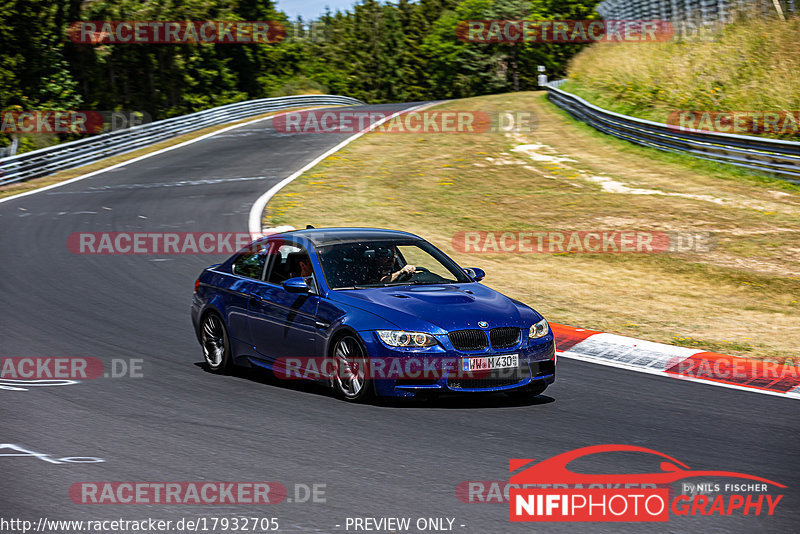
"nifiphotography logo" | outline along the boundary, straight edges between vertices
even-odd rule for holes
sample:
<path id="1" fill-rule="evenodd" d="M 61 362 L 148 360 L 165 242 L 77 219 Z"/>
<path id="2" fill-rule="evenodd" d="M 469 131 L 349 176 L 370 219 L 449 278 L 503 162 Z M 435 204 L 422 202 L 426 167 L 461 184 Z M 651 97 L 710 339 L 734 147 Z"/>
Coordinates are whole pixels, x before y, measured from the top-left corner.
<path id="1" fill-rule="evenodd" d="M 670 520 L 670 512 L 676 516 L 698 516 L 773 515 L 784 494 L 774 495 L 767 493 L 769 487 L 786 488 L 782 484 L 760 477 L 736 472 L 693 470 L 678 460 L 660 452 L 642 447 L 617 444 L 606 444 L 576 449 L 539 462 L 526 459 L 512 459 L 509 464 L 511 472 L 516 472 L 510 479 L 510 522 L 665 522 Z M 567 467 L 571 462 L 595 454 L 608 452 L 639 452 L 660 457 L 660 472 L 632 474 L 583 474 L 572 471 Z M 695 477 L 705 478 L 731 478 L 739 480 L 722 483 L 682 483 L 681 492 L 670 493 L 670 484 Z M 698 488 L 717 495 L 697 493 Z"/>

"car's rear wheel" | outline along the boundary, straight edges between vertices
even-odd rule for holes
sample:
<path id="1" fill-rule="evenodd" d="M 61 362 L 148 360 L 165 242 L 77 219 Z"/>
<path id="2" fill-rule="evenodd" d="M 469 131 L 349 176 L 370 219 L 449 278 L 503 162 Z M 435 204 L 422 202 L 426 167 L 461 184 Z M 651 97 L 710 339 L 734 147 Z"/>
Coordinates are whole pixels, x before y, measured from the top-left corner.
<path id="1" fill-rule="evenodd" d="M 201 327 L 201 344 L 205 361 L 209 370 L 215 373 L 222 374 L 230 371 L 231 361 L 231 353 L 230 344 L 227 332 L 221 318 L 215 313 L 209 313 L 204 317 Z"/>
<path id="2" fill-rule="evenodd" d="M 352 402 L 362 402 L 371 398 L 374 393 L 373 381 L 369 379 L 368 358 L 360 342 L 353 336 L 348 334 L 341 337 L 335 343 L 333 351 L 333 357 L 336 365 L 334 374 L 331 378 L 332 385 L 336 394 L 345 400 Z"/>

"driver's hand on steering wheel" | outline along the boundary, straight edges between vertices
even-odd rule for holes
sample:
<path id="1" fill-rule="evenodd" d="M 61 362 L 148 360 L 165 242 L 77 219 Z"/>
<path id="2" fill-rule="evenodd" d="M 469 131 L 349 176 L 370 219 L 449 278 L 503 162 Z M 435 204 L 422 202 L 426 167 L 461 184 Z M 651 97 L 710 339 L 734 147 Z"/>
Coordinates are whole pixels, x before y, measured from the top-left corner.
<path id="1" fill-rule="evenodd" d="M 416 271 L 415 266 L 411 265 L 406 265 L 397 271 L 389 273 L 380 280 L 382 282 L 394 282 L 400 279 L 406 279 L 411 277 Z"/>
<path id="2" fill-rule="evenodd" d="M 416 271 L 415 266 L 408 264 L 399 270 L 393 273 L 389 277 L 389 281 L 392 282 L 399 280 L 406 280 L 410 278 Z"/>
<path id="3" fill-rule="evenodd" d="M 413 265 L 407 264 L 400 270 L 398 274 L 401 275 L 407 274 L 409 275 L 413 275 L 416 271 L 416 267 Z"/>

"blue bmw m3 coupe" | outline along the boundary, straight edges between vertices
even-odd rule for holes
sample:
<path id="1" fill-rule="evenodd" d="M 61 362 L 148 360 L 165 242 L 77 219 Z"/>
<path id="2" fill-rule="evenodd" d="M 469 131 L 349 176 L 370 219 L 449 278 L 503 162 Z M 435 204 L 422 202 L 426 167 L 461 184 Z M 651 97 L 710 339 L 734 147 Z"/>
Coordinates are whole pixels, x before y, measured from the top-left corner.
<path id="1" fill-rule="evenodd" d="M 479 268 L 463 268 L 423 238 L 406 232 L 366 228 L 314 228 L 275 234 L 259 239 L 224 262 L 205 269 L 197 279 L 190 313 L 208 370 L 218 373 L 229 371 L 233 365 L 265 368 L 281 379 L 311 379 L 329 384 L 337 395 L 348 401 L 364 401 L 372 397 L 410 397 L 443 393 L 475 393 L 501 391 L 513 396 L 536 396 L 555 380 L 556 359 L 554 338 L 546 320 L 533 309 L 480 283 L 486 274 Z"/>

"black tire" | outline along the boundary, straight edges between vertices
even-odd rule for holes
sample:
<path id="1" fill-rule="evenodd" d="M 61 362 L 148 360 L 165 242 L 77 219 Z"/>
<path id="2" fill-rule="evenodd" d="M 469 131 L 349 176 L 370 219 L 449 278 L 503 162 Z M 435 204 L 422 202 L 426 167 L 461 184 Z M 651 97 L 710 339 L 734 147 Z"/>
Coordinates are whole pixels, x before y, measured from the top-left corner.
<path id="1" fill-rule="evenodd" d="M 332 356 L 336 364 L 336 370 L 331 378 L 331 385 L 336 395 L 346 401 L 358 403 L 367 401 L 374 397 L 374 387 L 373 380 L 368 378 L 369 370 L 369 361 L 365 350 L 359 340 L 352 335 L 347 334 L 338 338 L 334 344 Z"/>
<path id="2" fill-rule="evenodd" d="M 232 365 L 231 349 L 229 339 L 226 328 L 223 321 L 219 315 L 213 312 L 206 314 L 200 326 L 201 345 L 205 362 L 208 370 L 217 374 L 226 374 L 230 372 Z"/>
<path id="3" fill-rule="evenodd" d="M 527 400 L 542 394 L 548 386 L 547 384 L 539 383 L 534 382 L 526 387 L 525 388 L 509 390 L 504 392 L 509 397 L 516 400 Z"/>

